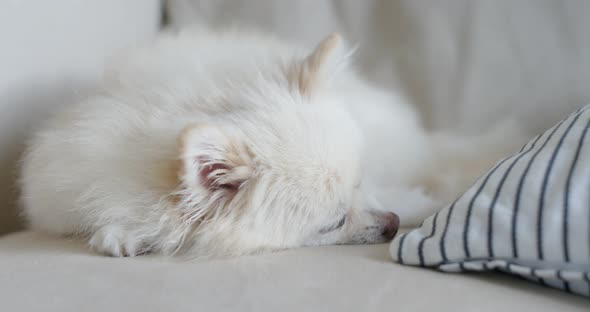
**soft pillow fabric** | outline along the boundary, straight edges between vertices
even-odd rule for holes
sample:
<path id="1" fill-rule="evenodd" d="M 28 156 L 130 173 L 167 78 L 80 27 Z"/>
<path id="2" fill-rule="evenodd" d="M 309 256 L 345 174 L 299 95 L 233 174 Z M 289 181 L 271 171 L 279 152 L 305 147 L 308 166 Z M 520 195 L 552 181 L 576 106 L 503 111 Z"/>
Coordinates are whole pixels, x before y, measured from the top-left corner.
<path id="1" fill-rule="evenodd" d="M 588 105 L 529 142 L 518 153 L 500 161 L 482 177 L 466 192 L 449 206 L 425 220 L 420 227 L 395 238 L 390 247 L 390 253 L 394 260 L 402 264 L 431 267 L 450 272 L 496 270 L 520 276 L 542 284 L 585 296 L 590 296 L 590 135 L 588 131 L 590 124 L 590 105 Z"/>

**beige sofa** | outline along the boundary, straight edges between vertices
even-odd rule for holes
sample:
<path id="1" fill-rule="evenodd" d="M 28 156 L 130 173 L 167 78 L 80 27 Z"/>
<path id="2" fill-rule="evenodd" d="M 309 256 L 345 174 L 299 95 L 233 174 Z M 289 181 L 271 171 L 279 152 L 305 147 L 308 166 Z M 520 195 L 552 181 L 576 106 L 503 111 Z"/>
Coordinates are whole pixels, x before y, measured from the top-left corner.
<path id="1" fill-rule="evenodd" d="M 389 257 L 386 245 L 309 248 L 226 260 L 183 262 L 155 257 L 110 258 L 91 253 L 81 242 L 49 237 L 24 230 L 16 215 L 14 182 L 17 161 L 24 140 L 37 123 L 58 106 L 83 95 L 97 77 L 106 56 L 119 47 L 153 36 L 159 27 L 162 4 L 155 0 L 97 0 L 83 2 L 58 0 L 50 2 L 7 1 L 0 3 L 0 34 L 2 38 L 0 84 L 0 235 L 0 305 L 1 311 L 307 311 L 377 311 L 589 311 L 589 300 L 496 273 L 482 274 L 448 274 L 394 264 Z M 532 134 L 553 123 L 574 109 L 590 102 L 590 37 L 586 32 L 590 27 L 590 3 L 586 1 L 516 0 L 450 0 L 446 1 L 382 0 L 297 1 L 275 0 L 178 0 L 165 2 L 167 21 L 176 26 L 196 21 L 213 25 L 233 23 L 254 25 L 293 39 L 311 43 L 329 31 L 338 30 L 360 45 L 357 59 L 360 69 L 371 80 L 387 88 L 397 88 L 422 110 L 428 127 L 472 131 L 481 130 L 508 114 L 518 117 Z"/>

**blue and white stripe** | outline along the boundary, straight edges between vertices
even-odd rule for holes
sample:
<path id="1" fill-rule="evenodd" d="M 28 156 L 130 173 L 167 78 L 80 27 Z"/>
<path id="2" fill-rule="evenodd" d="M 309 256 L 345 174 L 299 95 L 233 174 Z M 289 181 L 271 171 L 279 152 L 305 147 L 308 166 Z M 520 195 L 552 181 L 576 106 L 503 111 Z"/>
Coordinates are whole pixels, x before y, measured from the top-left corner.
<path id="1" fill-rule="evenodd" d="M 471 271 L 498 270 L 519 276 L 542 284 L 585 296 L 590 296 L 590 133 L 590 105 L 581 109 L 528 143 L 518 153 L 500 161 L 459 198 L 447 207 L 424 221 L 421 227 L 399 236 L 391 244 L 390 251 L 394 260 L 402 264 L 433 267 L 443 271 Z"/>

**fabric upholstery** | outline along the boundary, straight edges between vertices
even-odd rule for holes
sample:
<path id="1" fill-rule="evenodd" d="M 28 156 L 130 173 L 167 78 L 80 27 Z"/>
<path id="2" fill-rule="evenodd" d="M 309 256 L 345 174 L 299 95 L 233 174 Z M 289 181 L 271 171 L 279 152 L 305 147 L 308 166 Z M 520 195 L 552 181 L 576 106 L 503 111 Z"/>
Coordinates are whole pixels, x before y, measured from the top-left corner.
<path id="1" fill-rule="evenodd" d="M 440 312 L 485 311 L 587 311 L 590 306 L 589 300 L 527 282 L 494 274 L 454 275 L 397 265 L 391 261 L 386 245 L 336 246 L 292 250 L 271 254 L 224 260 L 200 261 L 188 263 L 154 257 L 112 258 L 91 253 L 78 242 L 56 239 L 29 232 L 24 232 L 0 238 L 0 298 L 2 311 L 45 311 L 49 312 L 90 311 L 286 311 L 428 311 L 435 310 Z"/>

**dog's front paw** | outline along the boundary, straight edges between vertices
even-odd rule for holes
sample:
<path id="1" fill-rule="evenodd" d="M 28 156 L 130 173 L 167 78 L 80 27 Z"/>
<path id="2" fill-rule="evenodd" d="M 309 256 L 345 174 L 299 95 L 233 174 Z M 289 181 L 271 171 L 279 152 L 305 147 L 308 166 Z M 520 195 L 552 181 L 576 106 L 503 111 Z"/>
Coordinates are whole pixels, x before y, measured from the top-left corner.
<path id="1" fill-rule="evenodd" d="M 93 250 L 109 256 L 118 257 L 132 257 L 144 252 L 146 251 L 142 249 L 142 242 L 133 236 L 126 232 L 119 226 L 105 226 L 94 233 L 90 238 L 88 243 Z"/>

